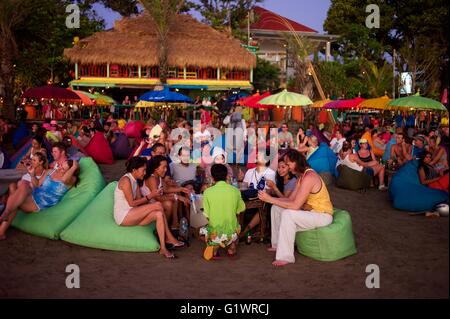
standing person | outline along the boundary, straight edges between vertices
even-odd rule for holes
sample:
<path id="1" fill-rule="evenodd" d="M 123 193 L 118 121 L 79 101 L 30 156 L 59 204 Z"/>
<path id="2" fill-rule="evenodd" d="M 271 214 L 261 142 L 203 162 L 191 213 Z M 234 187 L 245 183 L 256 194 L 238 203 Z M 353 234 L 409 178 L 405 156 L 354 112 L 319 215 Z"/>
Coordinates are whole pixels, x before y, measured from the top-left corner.
<path id="1" fill-rule="evenodd" d="M 220 246 L 227 248 L 227 255 L 232 256 L 236 255 L 237 242 L 240 231 L 240 225 L 237 219 L 237 215 L 245 210 L 245 204 L 241 197 L 240 191 L 236 188 L 226 183 L 227 175 L 227 168 L 221 164 L 214 164 L 211 168 L 211 174 L 215 182 L 215 185 L 205 190 L 203 198 L 204 215 L 208 218 L 208 225 L 200 230 L 200 234 L 205 236 L 206 247 L 203 256 L 207 260 L 212 259 Z"/>
<path id="2" fill-rule="evenodd" d="M 294 148 L 294 142 L 293 137 L 291 132 L 289 132 L 287 123 L 283 123 L 281 126 L 281 132 L 278 133 L 278 145 L 280 149 Z"/>
<path id="3" fill-rule="evenodd" d="M 318 174 L 312 169 L 308 165 L 305 157 L 296 150 L 290 150 L 285 154 L 286 161 L 290 171 L 296 174 L 300 180 L 296 188 L 288 198 L 276 198 L 271 196 L 266 192 L 260 191 L 258 196 L 260 200 L 264 201 L 273 205 L 271 211 L 272 233 L 271 239 L 272 243 L 271 251 L 276 251 L 275 261 L 271 264 L 275 266 L 283 266 L 295 262 L 294 251 L 295 236 L 298 231 L 304 231 L 327 226 L 333 222 L 333 206 L 326 185 Z"/>
<path id="4" fill-rule="evenodd" d="M 156 220 L 156 229 L 158 234 L 160 245 L 160 249 L 159 253 L 165 257 L 171 259 L 176 256 L 167 249 L 166 242 L 174 246 L 179 247 L 184 246 L 184 243 L 177 241 L 168 228 L 167 221 L 163 212 L 163 208 L 161 204 L 157 202 L 151 203 L 152 199 L 160 195 L 161 190 L 156 190 L 144 196 L 140 194 L 137 179 L 142 179 L 146 171 L 146 160 L 139 157 L 133 157 L 127 163 L 126 167 L 127 173 L 120 179 L 114 192 L 114 218 L 117 224 L 121 226 L 142 226 L 147 225 Z"/>
<path id="5" fill-rule="evenodd" d="M 211 116 L 209 112 L 205 109 L 205 105 L 204 107 L 203 105 L 199 107 L 200 113 L 200 119 L 202 127 L 204 126 L 206 127 L 211 126 Z"/>
<path id="6" fill-rule="evenodd" d="M 243 156 L 245 144 L 246 134 L 246 125 L 245 121 L 242 116 L 242 107 L 237 106 L 231 114 L 230 118 L 230 122 L 228 128 L 232 128 L 231 132 L 226 131 L 226 151 L 231 157 L 234 152 L 236 153 L 236 163 L 240 163 Z"/>

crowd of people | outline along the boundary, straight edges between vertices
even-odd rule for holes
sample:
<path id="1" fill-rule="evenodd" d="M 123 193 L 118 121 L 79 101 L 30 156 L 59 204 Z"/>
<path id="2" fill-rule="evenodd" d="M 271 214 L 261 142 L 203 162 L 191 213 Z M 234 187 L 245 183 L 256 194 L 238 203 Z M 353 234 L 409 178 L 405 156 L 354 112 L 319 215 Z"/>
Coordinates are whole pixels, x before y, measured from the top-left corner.
<path id="1" fill-rule="evenodd" d="M 444 117 L 436 127 L 399 120 L 398 116 L 389 121 L 361 118 L 359 122 L 344 121 L 327 130 L 324 125 L 311 124 L 307 127 L 299 127 L 296 132 L 290 131 L 288 123 L 281 123 L 278 127 L 270 123 L 262 128 L 257 121 L 246 121 L 242 115 L 242 108 L 236 107 L 218 123 L 205 108 L 200 107 L 200 123 L 192 125 L 184 118 L 178 118 L 171 125 L 163 120 L 155 121 L 151 119 L 146 122 L 138 138 L 133 138 L 134 146 L 126 165 L 126 173 L 120 178 L 114 193 L 114 211 L 110 213 L 119 226 L 146 225 L 155 221 L 160 245 L 160 253 L 167 258 L 176 258 L 171 249 L 186 246 L 179 231 L 182 218 L 189 222 L 193 194 L 203 194 L 203 212 L 209 223 L 200 229 L 199 234 L 206 244 L 204 259 L 216 259 L 222 246 L 230 257 L 236 254 L 239 240 L 260 222 L 260 214 L 254 214 L 246 224 L 243 217 L 246 210 L 240 189 L 254 190 L 254 196 L 265 202 L 271 217 L 271 244 L 269 251 L 275 251 L 275 267 L 295 262 L 294 245 L 296 232 L 327 226 L 333 221 L 333 207 L 325 181 L 307 162 L 320 147 L 329 147 L 337 160 L 337 164 L 368 175 L 381 191 L 387 189 L 387 171 L 393 174 L 409 161 L 418 160 L 418 173 L 422 184 L 448 192 L 448 167 L 449 129 Z M 25 212 L 37 212 L 57 204 L 68 190 L 78 184 L 79 166 L 77 160 L 84 155 L 82 150 L 97 132 L 101 132 L 107 141 L 113 142 L 119 134 L 124 134 L 125 120 L 109 117 L 104 119 L 97 117 L 78 126 L 68 119 L 62 126 L 55 120 L 45 120 L 42 127 L 33 122 L 31 147 L 16 167 L 24 173 L 21 181 L 10 185 L 8 194 L 3 197 L 4 209 L 0 219 L 0 238 L 6 238 L 6 232 L 19 209 Z M 4 119 L 0 117 L 0 140 L 9 131 Z M 225 143 L 217 143 L 227 127 L 239 132 L 230 136 L 225 133 Z"/>

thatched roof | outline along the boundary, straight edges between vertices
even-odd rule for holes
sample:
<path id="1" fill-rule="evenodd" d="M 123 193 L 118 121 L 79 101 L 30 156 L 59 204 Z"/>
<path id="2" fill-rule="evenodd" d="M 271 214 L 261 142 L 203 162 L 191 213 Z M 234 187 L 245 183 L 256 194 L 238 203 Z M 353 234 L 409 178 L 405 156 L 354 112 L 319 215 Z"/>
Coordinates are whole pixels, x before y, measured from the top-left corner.
<path id="1" fill-rule="evenodd" d="M 91 36 L 81 40 L 72 48 L 65 49 L 64 54 L 72 63 L 95 64 L 114 64 L 151 66 L 158 65 L 158 51 L 157 36 L 153 21 L 149 15 L 144 13 L 136 17 L 126 18 L 116 22 L 113 29 L 96 33 Z M 209 26 L 201 23 L 188 15 L 179 14 L 169 35 L 169 65 L 180 67 L 189 66 L 249 69 L 256 67 L 256 57 L 241 46 L 239 41 L 213 29 Z"/>

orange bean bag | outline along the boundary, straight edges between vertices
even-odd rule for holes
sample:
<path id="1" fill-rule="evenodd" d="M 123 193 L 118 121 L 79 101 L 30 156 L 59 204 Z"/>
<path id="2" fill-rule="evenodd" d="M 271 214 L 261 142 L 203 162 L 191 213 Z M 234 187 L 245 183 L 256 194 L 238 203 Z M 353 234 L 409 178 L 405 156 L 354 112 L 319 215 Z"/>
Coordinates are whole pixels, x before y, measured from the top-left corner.
<path id="1" fill-rule="evenodd" d="M 371 149 L 375 155 L 375 156 L 380 157 L 382 157 L 384 154 L 384 150 L 380 149 L 376 147 L 375 146 L 373 142 L 372 137 L 370 132 L 366 132 L 362 135 L 361 139 L 365 139 L 368 141 L 368 145 L 369 143 Z"/>
<path id="2" fill-rule="evenodd" d="M 96 132 L 92 138 L 89 143 L 85 148 L 86 153 L 93 158 L 96 163 L 101 164 L 113 164 L 113 156 L 111 148 L 108 142 L 104 136 L 101 132 Z"/>

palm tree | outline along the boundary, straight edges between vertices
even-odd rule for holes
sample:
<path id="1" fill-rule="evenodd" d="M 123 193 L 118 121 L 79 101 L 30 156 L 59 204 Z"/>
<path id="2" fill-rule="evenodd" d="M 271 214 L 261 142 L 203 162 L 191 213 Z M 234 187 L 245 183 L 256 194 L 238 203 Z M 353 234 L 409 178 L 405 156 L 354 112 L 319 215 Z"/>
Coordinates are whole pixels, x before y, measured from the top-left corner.
<path id="1" fill-rule="evenodd" d="M 385 61 L 381 67 L 378 67 L 374 62 L 365 60 L 362 65 L 363 76 L 367 82 L 367 84 L 369 91 L 373 97 L 378 97 L 391 90 L 393 81 L 393 77 L 392 66 Z"/>
<path id="2" fill-rule="evenodd" d="M 31 13 L 36 2 L 28 0 L 1 0 L 0 3 L 0 95 L 4 95 L 4 108 L 3 112 L 6 117 L 10 118 L 14 118 L 14 83 L 15 79 L 14 64 L 14 60 L 17 56 L 18 50 L 15 34 L 20 25 Z"/>
<path id="3" fill-rule="evenodd" d="M 184 4 L 184 0 L 140 0 L 140 1 L 146 10 L 151 16 L 154 21 L 158 35 L 159 49 L 159 76 L 162 84 L 168 83 L 167 82 L 169 68 L 168 61 L 168 56 L 169 52 L 168 47 L 168 35 L 177 15 Z"/>

